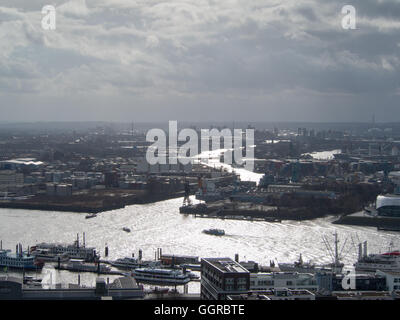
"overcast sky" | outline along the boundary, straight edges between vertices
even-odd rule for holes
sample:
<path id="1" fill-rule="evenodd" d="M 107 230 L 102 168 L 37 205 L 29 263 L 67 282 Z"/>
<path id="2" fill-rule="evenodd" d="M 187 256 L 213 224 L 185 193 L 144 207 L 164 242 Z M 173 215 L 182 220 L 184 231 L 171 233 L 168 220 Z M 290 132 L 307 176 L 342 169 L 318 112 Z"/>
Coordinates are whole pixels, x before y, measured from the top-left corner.
<path id="1" fill-rule="evenodd" d="M 352 0 L 348 2 L 321 0 L 188 0 L 174 1 L 144 0 L 0 0 L 0 104 L 2 121 L 78 120 L 149 121 L 182 120 L 307 121 L 371 121 L 373 113 L 378 121 L 400 121 L 400 0 Z M 41 25 L 43 5 L 55 5 L 57 11 L 56 30 L 43 30 Z M 356 8 L 357 30 L 343 30 L 341 8 L 348 3 Z"/>

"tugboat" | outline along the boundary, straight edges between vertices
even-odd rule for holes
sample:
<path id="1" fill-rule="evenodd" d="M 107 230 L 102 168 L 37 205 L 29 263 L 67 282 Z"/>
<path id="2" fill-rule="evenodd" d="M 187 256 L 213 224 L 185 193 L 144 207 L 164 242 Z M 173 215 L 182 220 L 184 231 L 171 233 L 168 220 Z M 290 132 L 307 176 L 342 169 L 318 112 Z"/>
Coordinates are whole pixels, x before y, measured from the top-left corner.
<path id="1" fill-rule="evenodd" d="M 86 214 L 85 219 L 89 219 L 92 218 L 97 217 L 97 214 L 95 213 L 91 214 L 87 215 Z"/>
<path id="2" fill-rule="evenodd" d="M 221 229 L 205 229 L 207 230 L 203 230 L 203 234 L 204 233 L 211 235 L 221 236 L 225 235 L 225 231 Z"/>
<path id="3" fill-rule="evenodd" d="M 131 231 L 129 228 L 126 227 L 125 226 L 122 230 L 128 233 L 132 232 Z"/>

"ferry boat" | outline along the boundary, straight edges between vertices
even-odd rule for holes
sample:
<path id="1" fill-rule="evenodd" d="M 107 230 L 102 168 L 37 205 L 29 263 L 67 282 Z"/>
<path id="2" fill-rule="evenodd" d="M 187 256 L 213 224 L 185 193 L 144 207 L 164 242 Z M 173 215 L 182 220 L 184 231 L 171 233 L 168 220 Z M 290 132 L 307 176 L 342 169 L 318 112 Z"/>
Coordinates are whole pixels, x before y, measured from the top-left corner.
<path id="1" fill-rule="evenodd" d="M 104 265 L 90 264 L 85 263 L 84 260 L 78 259 L 71 259 L 68 263 L 68 264 L 60 266 L 60 269 L 63 269 L 71 271 L 90 272 L 96 272 L 100 271 L 100 273 L 107 273 L 111 271 L 110 267 Z"/>
<path id="2" fill-rule="evenodd" d="M 136 280 L 138 282 L 157 284 L 172 285 L 182 285 L 186 284 L 191 281 L 191 277 L 190 277 L 189 273 L 183 273 L 182 271 L 174 269 L 168 269 L 146 268 L 138 268 L 133 271 L 133 276 Z"/>
<path id="3" fill-rule="evenodd" d="M 400 272 L 400 250 L 391 250 L 391 244 L 388 252 L 381 254 L 367 254 L 367 241 L 364 241 L 364 248 L 360 242 L 359 247 L 359 252 L 358 261 L 354 264 L 356 271 L 372 272 L 376 272 L 377 270 L 384 271 Z"/>
<path id="4" fill-rule="evenodd" d="M 66 255 L 72 259 L 82 259 L 89 262 L 97 261 L 99 257 L 96 252 L 95 248 L 90 247 L 86 247 L 84 239 L 83 244 L 84 245 L 80 245 L 79 240 L 79 236 L 77 236 L 77 240 L 72 244 L 66 244 L 44 243 L 40 243 L 35 246 L 31 247 L 31 254 L 35 256 L 41 254 L 45 250 L 48 256 Z"/>
<path id="5" fill-rule="evenodd" d="M 16 249 L 16 253 L 12 253 L 11 250 L 6 250 L 0 249 L 0 267 L 4 267 L 12 269 L 35 270 L 43 268 L 44 263 L 39 261 L 35 261 L 35 257 L 30 254 L 29 251 L 22 251 L 22 245 L 17 245 Z"/>
<path id="6" fill-rule="evenodd" d="M 121 258 L 111 262 L 109 263 L 114 267 L 122 269 L 133 269 L 143 267 L 161 267 L 161 262 L 159 261 L 142 261 L 135 258 L 125 257 L 126 258 Z"/>
<path id="7" fill-rule="evenodd" d="M 221 229 L 206 229 L 208 230 L 203 230 L 203 234 L 204 233 L 211 235 L 221 236 L 225 235 L 225 231 Z"/>
<path id="8" fill-rule="evenodd" d="M 33 252 L 30 253 L 35 256 L 36 261 L 51 262 L 56 262 L 61 261 L 59 262 L 64 262 L 69 260 L 69 257 L 67 253 L 59 254 L 54 254 L 48 249 L 41 249 L 35 248 Z"/>

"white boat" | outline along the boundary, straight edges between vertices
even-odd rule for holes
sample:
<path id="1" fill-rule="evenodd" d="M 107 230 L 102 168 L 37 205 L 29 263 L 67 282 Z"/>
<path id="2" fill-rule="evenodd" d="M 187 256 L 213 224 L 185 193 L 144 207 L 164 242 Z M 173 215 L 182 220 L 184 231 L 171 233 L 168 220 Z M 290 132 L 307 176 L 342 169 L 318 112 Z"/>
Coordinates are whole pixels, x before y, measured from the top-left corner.
<path id="1" fill-rule="evenodd" d="M 65 269 L 71 271 L 91 272 L 95 272 L 100 271 L 100 273 L 107 273 L 111 271 L 111 267 L 110 269 L 109 267 L 104 265 L 90 264 L 85 263 L 84 260 L 78 259 L 71 259 L 67 264 L 62 266 L 62 269 Z"/>
<path id="2" fill-rule="evenodd" d="M 158 261 L 145 261 L 139 260 L 135 258 L 125 257 L 126 258 L 121 258 L 111 262 L 110 264 L 114 267 L 122 269 L 133 269 L 143 267 L 160 267 L 162 262 Z"/>
<path id="3" fill-rule="evenodd" d="M 62 256 L 66 255 L 71 259 L 82 259 L 88 262 L 92 262 L 98 260 L 98 255 L 95 248 L 91 247 L 86 247 L 85 241 L 84 239 L 83 244 L 79 244 L 79 237 L 77 234 L 77 240 L 72 244 L 43 243 L 40 243 L 32 247 L 30 253 L 34 256 L 42 254 L 44 251 L 49 256 Z M 85 233 L 84 238 L 85 240 Z M 54 260 L 57 261 L 58 259 Z"/>
<path id="4" fill-rule="evenodd" d="M 67 261 L 70 259 L 67 253 L 57 254 L 52 253 L 50 249 L 40 249 L 36 248 L 31 254 L 35 257 L 37 261 L 52 262 L 59 262 L 57 261 L 63 262 Z"/>
<path id="5" fill-rule="evenodd" d="M 183 285 L 188 283 L 191 279 L 190 273 L 183 273 L 182 271 L 174 269 L 168 269 L 146 268 L 138 268 L 133 271 L 133 276 L 136 280 L 138 282 L 157 284 L 164 285 Z"/>
<path id="6" fill-rule="evenodd" d="M 359 252 L 358 261 L 354 264 L 356 271 L 372 272 L 376 272 L 378 270 L 383 271 L 400 272 L 400 250 L 392 250 L 390 245 L 388 252 L 381 254 L 367 254 L 367 241 L 364 241 L 364 248 L 360 242 L 359 247 Z"/>

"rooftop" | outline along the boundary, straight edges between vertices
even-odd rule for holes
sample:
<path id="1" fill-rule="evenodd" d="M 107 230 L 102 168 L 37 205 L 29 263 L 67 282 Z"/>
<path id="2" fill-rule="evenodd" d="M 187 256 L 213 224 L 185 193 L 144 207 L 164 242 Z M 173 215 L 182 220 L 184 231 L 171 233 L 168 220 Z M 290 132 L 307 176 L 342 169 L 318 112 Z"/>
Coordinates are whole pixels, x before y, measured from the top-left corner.
<path id="1" fill-rule="evenodd" d="M 207 262 L 212 265 L 219 270 L 224 273 L 249 273 L 249 271 L 238 263 L 234 261 L 230 258 L 205 258 L 207 259 L 202 259 L 202 260 Z"/>

